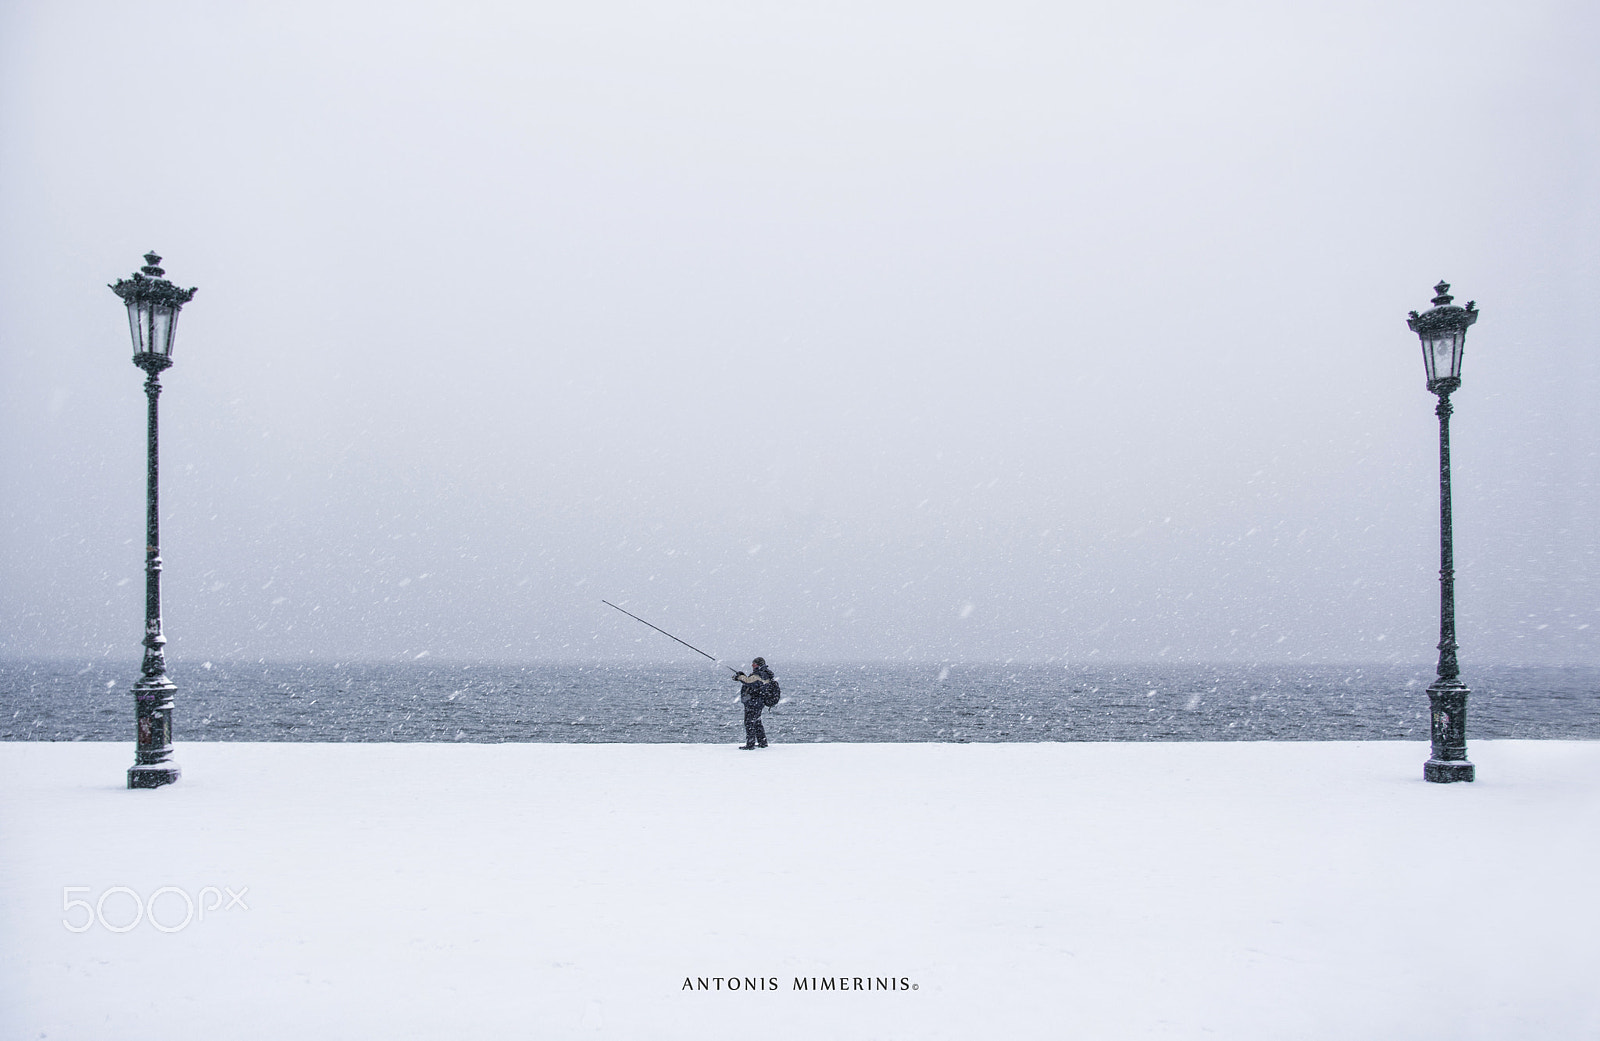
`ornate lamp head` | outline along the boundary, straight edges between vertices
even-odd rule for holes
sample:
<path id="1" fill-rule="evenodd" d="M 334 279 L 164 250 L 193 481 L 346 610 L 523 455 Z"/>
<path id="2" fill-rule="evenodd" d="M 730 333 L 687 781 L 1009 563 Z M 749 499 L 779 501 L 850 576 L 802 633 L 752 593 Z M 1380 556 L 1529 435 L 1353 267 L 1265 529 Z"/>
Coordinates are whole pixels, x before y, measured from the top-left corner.
<path id="1" fill-rule="evenodd" d="M 159 265 L 161 257 L 153 252 L 145 254 L 146 265 L 128 279 L 121 279 L 109 286 L 126 304 L 135 364 L 153 374 L 170 366 L 177 319 L 183 305 L 192 300 L 197 288 L 181 289 L 162 277 L 165 273 Z"/>
<path id="2" fill-rule="evenodd" d="M 1408 325 L 1420 338 L 1426 370 L 1428 391 L 1438 394 L 1449 394 L 1460 386 L 1465 332 L 1480 317 L 1473 300 L 1464 307 L 1453 306 L 1448 283 L 1442 281 L 1435 286 L 1434 307 L 1422 314 L 1415 311 L 1409 312 Z"/>

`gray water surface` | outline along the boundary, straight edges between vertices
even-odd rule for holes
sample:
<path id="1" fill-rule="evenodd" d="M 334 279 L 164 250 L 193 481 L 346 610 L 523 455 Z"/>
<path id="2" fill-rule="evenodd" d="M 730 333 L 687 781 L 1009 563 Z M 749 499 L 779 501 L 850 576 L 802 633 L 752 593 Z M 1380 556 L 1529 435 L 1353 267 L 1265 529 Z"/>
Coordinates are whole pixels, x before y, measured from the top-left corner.
<path id="1" fill-rule="evenodd" d="M 1145 665 L 1115 666 L 776 662 L 785 700 L 765 718 L 774 742 L 1337 740 L 1427 740 L 1430 670 L 1388 665 L 1348 666 Z M 176 739 L 182 741 L 736 742 L 744 738 L 731 672 L 701 666 L 407 663 L 174 663 Z M 133 740 L 132 685 L 138 662 L 0 661 L 0 740 Z M 1470 671 L 1469 738 L 1600 738 L 1600 668 L 1494 666 Z"/>

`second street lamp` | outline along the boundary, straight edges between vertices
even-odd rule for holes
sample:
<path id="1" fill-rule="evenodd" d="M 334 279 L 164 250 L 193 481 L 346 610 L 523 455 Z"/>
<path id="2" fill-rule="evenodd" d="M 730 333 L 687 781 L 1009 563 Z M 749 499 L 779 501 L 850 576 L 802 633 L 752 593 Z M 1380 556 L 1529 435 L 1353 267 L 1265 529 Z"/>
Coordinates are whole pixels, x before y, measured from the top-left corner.
<path id="1" fill-rule="evenodd" d="M 127 772 L 128 788 L 155 788 L 177 781 L 182 771 L 173 760 L 172 733 L 173 697 L 176 687 L 167 674 L 161 614 L 159 529 L 158 518 L 158 399 L 160 392 L 159 373 L 170 366 L 177 319 L 183 305 L 190 301 L 197 289 L 182 289 L 161 277 L 160 256 L 149 252 L 140 271 L 109 286 L 126 304 L 135 364 L 148 374 L 144 385 L 148 402 L 147 448 L 146 587 L 145 649 L 140 678 L 133 687 L 136 715 L 136 762 Z"/>
<path id="2" fill-rule="evenodd" d="M 1441 620 L 1437 679 L 1428 689 L 1431 723 L 1431 756 L 1424 766 L 1424 779 L 1433 782 L 1474 781 L 1475 769 L 1466 754 L 1466 705 L 1470 689 L 1459 680 L 1455 620 L 1450 447 L 1449 441 L 1450 394 L 1460 387 L 1465 332 L 1480 316 L 1472 300 L 1464 308 L 1453 305 L 1449 284 L 1442 281 L 1435 286 L 1434 306 L 1426 313 L 1409 312 L 1408 327 L 1420 337 L 1429 391 L 1437 394 L 1440 441 Z"/>

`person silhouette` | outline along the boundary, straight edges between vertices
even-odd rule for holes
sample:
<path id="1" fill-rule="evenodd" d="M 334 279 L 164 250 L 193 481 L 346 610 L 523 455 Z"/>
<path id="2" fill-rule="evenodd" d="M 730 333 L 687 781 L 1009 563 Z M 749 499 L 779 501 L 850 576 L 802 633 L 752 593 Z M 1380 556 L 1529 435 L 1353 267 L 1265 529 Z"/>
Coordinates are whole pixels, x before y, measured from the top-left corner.
<path id="1" fill-rule="evenodd" d="M 750 671 L 736 673 L 735 680 L 741 683 L 740 701 L 743 705 L 746 743 L 739 747 L 743 750 L 768 747 L 767 737 L 761 718 L 762 708 L 776 706 L 781 695 L 778 683 L 763 657 L 753 658 Z"/>

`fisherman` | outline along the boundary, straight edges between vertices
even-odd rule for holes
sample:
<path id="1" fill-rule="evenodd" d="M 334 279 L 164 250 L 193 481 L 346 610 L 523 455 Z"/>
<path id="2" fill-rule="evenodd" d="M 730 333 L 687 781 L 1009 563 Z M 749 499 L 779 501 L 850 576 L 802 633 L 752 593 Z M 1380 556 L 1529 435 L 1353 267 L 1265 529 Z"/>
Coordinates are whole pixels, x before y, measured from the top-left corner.
<path id="1" fill-rule="evenodd" d="M 752 660 L 750 673 L 738 672 L 734 677 L 741 685 L 740 701 L 744 707 L 744 723 L 747 740 L 743 746 L 738 746 L 743 750 L 767 747 L 766 733 L 760 717 L 763 708 L 776 706 L 780 698 L 780 689 L 772 671 L 761 656 Z"/>

